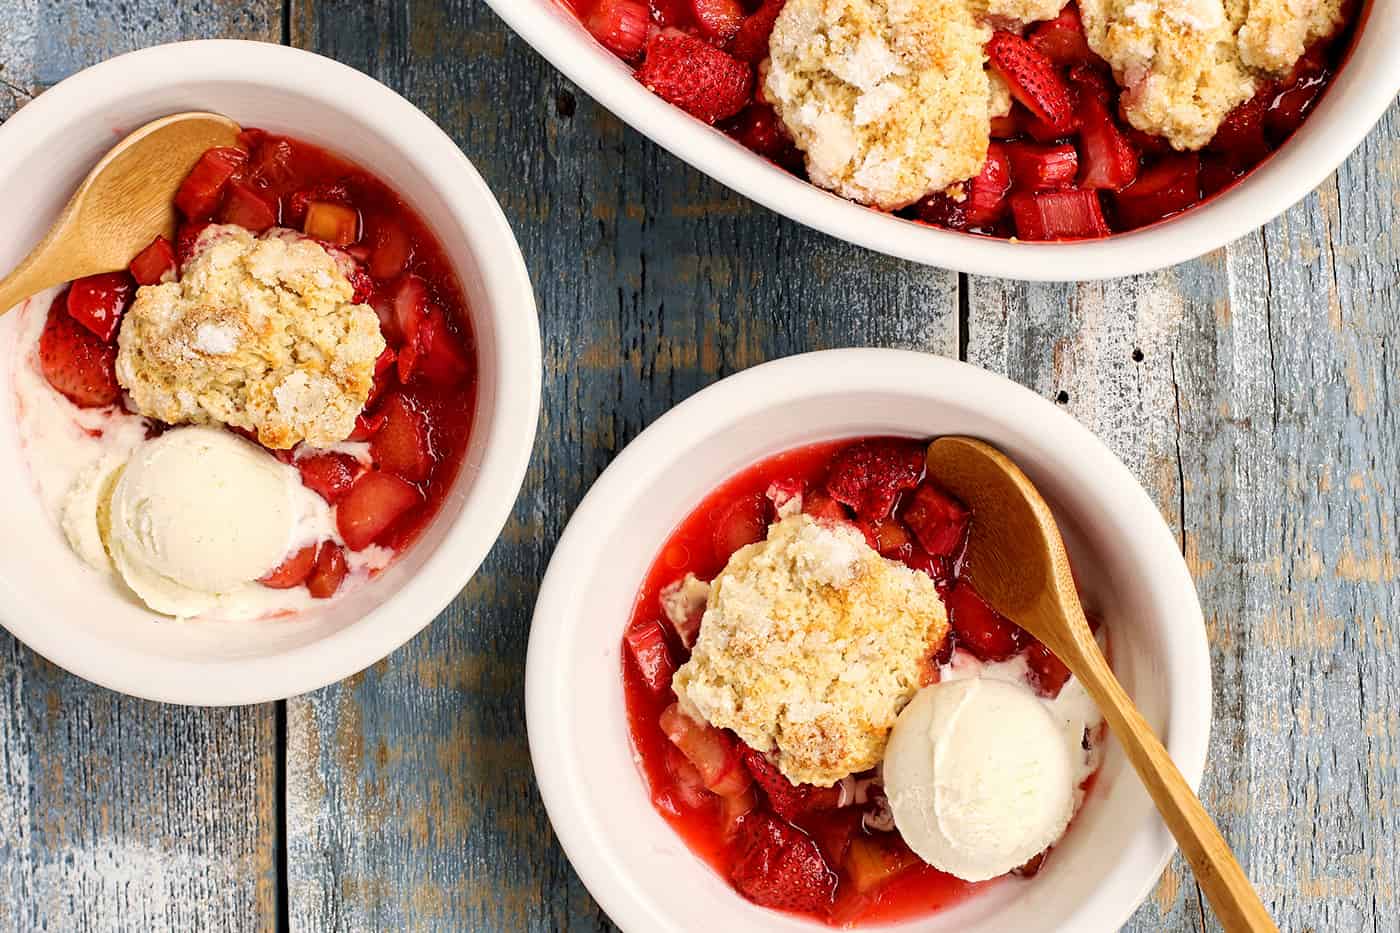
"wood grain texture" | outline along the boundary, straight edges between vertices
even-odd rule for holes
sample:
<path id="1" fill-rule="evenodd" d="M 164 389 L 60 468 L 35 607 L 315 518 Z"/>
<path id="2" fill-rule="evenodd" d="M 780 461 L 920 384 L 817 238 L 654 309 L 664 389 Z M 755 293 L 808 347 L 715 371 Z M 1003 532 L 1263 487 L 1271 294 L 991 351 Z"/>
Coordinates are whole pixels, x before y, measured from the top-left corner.
<path id="1" fill-rule="evenodd" d="M 195 710 L 136 701 L 81 681 L 42 660 L 3 633 L 0 650 L 0 931 L 232 931 L 276 929 L 278 907 L 277 728 L 273 706 L 238 710 Z M 0 119 L 32 95 L 81 68 L 121 52 L 174 39 L 217 36 L 280 39 L 282 6 L 275 2 L 138 0 L 120 7 L 84 0 L 0 0 Z"/>
<path id="2" fill-rule="evenodd" d="M 568 85 L 478 2 L 370 4 L 373 37 L 354 24 L 355 3 L 298 3 L 292 17 L 292 41 L 366 70 L 402 92 L 448 130 L 495 189 L 515 230 L 537 286 L 546 351 L 543 417 L 534 462 L 507 532 L 465 594 L 428 631 L 365 675 L 289 705 L 290 916 L 293 930 L 393 929 L 554 930 L 608 928 L 553 841 L 530 774 L 523 717 L 523 663 L 531 609 L 552 543 L 584 491 L 620 447 L 670 406 L 720 376 L 775 356 L 828 346 L 873 343 L 956 353 L 956 276 L 877 257 L 778 219 L 657 150 Z"/>

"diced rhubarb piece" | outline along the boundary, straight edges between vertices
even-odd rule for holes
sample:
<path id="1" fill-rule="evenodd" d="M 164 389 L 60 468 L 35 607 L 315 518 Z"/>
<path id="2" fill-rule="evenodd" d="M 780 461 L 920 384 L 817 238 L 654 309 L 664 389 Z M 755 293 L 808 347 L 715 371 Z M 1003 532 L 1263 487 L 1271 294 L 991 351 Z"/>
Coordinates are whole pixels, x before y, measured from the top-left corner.
<path id="1" fill-rule="evenodd" d="M 337 592 L 348 573 L 348 566 L 343 549 L 332 541 L 326 541 L 320 545 L 312 571 L 306 581 L 307 588 L 314 598 L 323 599 L 329 598 Z"/>
<path id="2" fill-rule="evenodd" d="M 344 246 L 354 242 L 359 238 L 359 214 L 354 208 L 341 204 L 319 201 L 313 201 L 308 204 L 302 230 L 306 235 L 333 245 Z"/>
<path id="3" fill-rule="evenodd" d="M 1012 178 L 1006 145 L 994 142 L 989 144 L 986 158 L 978 175 L 968 182 L 964 211 L 969 226 L 980 227 L 993 223 L 1006 213 L 1006 198 L 1011 188 Z"/>
<path id="4" fill-rule="evenodd" d="M 636 73 L 637 79 L 652 92 L 703 121 L 711 124 L 738 114 L 752 100 L 753 70 L 751 66 L 710 45 L 702 39 L 672 30 L 660 31 L 649 40 L 643 64 Z"/>
<path id="5" fill-rule="evenodd" d="M 377 467 L 411 482 L 422 482 L 429 476 L 435 459 L 426 418 L 403 394 L 395 394 L 387 399 L 377 413 L 384 415 L 384 424 L 370 439 L 370 456 Z"/>
<path id="6" fill-rule="evenodd" d="M 1097 192 L 1073 189 L 1048 192 L 1013 194 L 1010 200 L 1018 237 L 1024 240 L 1057 240 L 1095 238 L 1109 235 L 1111 231 L 1104 217 Z"/>
<path id="7" fill-rule="evenodd" d="M 444 387 L 458 384 L 468 376 L 472 364 L 470 359 L 449 327 L 445 312 L 439 307 L 432 305 L 419 326 L 413 350 L 416 360 L 414 370 L 432 384 Z"/>
<path id="8" fill-rule="evenodd" d="M 1031 33 L 1028 38 L 1029 43 L 1058 66 L 1065 67 L 1081 64 L 1089 64 L 1102 61 L 1089 47 L 1077 6 L 1071 2 L 1062 10 L 1058 17 L 1040 24 Z"/>
<path id="9" fill-rule="evenodd" d="M 175 276 L 176 272 L 175 252 L 170 242 L 163 236 L 158 236 L 133 259 L 129 266 L 129 271 L 138 285 L 155 285 Z"/>
<path id="10" fill-rule="evenodd" d="M 722 832 L 726 839 L 733 839 L 742 827 L 743 820 L 757 808 L 757 796 L 751 786 L 742 793 L 720 797 L 720 820 Z"/>
<path id="11" fill-rule="evenodd" d="M 330 504 L 335 504 L 348 493 L 361 468 L 359 462 L 348 454 L 337 452 L 328 452 L 295 460 L 295 465 L 300 472 L 303 485 L 317 493 Z"/>
<path id="12" fill-rule="evenodd" d="M 192 222 L 181 225 L 177 231 L 175 248 L 177 263 L 182 268 L 192 257 L 201 236 L 212 223 L 205 221 L 201 222 Z"/>
<path id="13" fill-rule="evenodd" d="M 632 661 L 644 684 L 655 694 L 660 694 L 670 689 L 671 680 L 676 668 L 660 624 L 651 620 L 639 619 L 626 630 L 624 637 Z"/>
<path id="14" fill-rule="evenodd" d="M 124 271 L 87 276 L 74 281 L 68 290 L 66 305 L 68 314 L 104 343 L 111 343 L 119 328 L 122 316 L 129 305 L 135 290 L 131 276 Z"/>
<path id="15" fill-rule="evenodd" d="M 1044 191 L 1072 187 L 1079 171 L 1078 152 L 1072 144 L 1042 145 L 1026 143 L 1013 143 L 1005 146 L 1009 157 L 1016 188 L 1023 191 Z"/>
<path id="16" fill-rule="evenodd" d="M 671 704 L 661 714 L 659 723 L 663 732 L 674 745 L 679 748 L 699 771 L 707 789 L 722 796 L 743 794 L 752 785 L 749 774 L 742 764 L 736 741 L 724 732 L 706 723 L 698 722 L 682 712 L 677 704 Z"/>
<path id="17" fill-rule="evenodd" d="M 913 538 L 897 519 L 891 518 L 872 522 L 864 521 L 857 523 L 865 536 L 868 544 L 882 555 L 893 560 L 903 560 L 912 555 L 914 547 Z"/>
<path id="18" fill-rule="evenodd" d="M 215 147 L 204 152 L 176 193 L 174 203 L 184 216 L 191 221 L 209 220 L 220 203 L 225 185 L 234 174 L 247 161 L 248 155 L 244 150 L 230 147 Z"/>
<path id="19" fill-rule="evenodd" d="M 767 797 L 771 808 L 776 814 L 790 821 L 807 812 L 834 809 L 839 801 L 839 790 L 835 788 L 821 788 L 808 784 L 795 785 L 763 754 L 751 748 L 744 747 L 742 756 L 745 767 Z"/>
<path id="20" fill-rule="evenodd" d="M 959 643 L 982 661 L 998 661 L 1007 659 L 1017 652 L 1028 638 L 1024 631 L 1002 616 L 989 606 L 969 583 L 961 579 L 945 596 L 951 626 L 956 634 Z"/>
<path id="21" fill-rule="evenodd" d="M 295 171 L 292 165 L 294 153 L 291 143 L 284 139 L 263 138 L 252 150 L 248 165 L 248 175 L 259 187 L 276 191 L 284 189 L 292 183 L 295 178 Z"/>
<path id="22" fill-rule="evenodd" d="M 1049 698 L 1055 698 L 1070 676 L 1070 671 L 1044 644 L 1037 640 L 1032 640 L 1025 652 L 1025 656 L 1031 679 L 1041 694 Z"/>
<path id="23" fill-rule="evenodd" d="M 1074 113 L 1073 101 L 1069 90 L 1053 62 L 1045 55 L 1020 36 L 1004 31 L 996 31 L 987 45 L 986 51 L 992 66 L 1006 83 L 1013 97 L 1027 108 L 1035 116 L 1049 125 L 1067 132 L 1072 128 Z"/>
<path id="24" fill-rule="evenodd" d="M 637 58 L 645 45 L 650 28 L 650 19 L 648 7 L 639 0 L 598 0 L 592 11 L 584 20 L 583 25 L 598 42 L 624 60 L 631 61 Z"/>
<path id="25" fill-rule="evenodd" d="M 375 306 L 381 321 L 381 330 L 387 341 L 402 348 L 416 345 L 419 326 L 427 313 L 430 299 L 426 283 L 419 276 L 410 274 L 403 277 L 397 284 L 390 300 Z M 400 352 L 399 367 L 399 380 L 406 383 L 411 376 L 416 362 L 416 351 L 411 361 L 406 365 Z"/>
<path id="26" fill-rule="evenodd" d="M 704 35 L 720 44 L 726 43 L 734 38 L 747 17 L 742 3 L 738 0 L 690 0 L 694 18 Z"/>
<path id="27" fill-rule="evenodd" d="M 316 561 L 318 546 L 313 543 L 290 554 L 282 563 L 258 580 L 264 586 L 276 589 L 288 589 L 301 585 L 311 573 Z"/>
<path id="28" fill-rule="evenodd" d="M 276 224 L 277 218 L 275 206 L 262 197 L 251 185 L 233 180 L 227 185 L 222 205 L 218 214 L 218 222 L 238 225 L 254 233 L 262 233 Z"/>
<path id="29" fill-rule="evenodd" d="M 1080 107 L 1081 127 L 1079 132 L 1082 170 L 1079 187 L 1086 189 L 1122 190 L 1136 178 L 1139 168 L 1139 154 L 1126 139 L 1106 106 L 1093 97 L 1082 102 Z"/>
<path id="30" fill-rule="evenodd" d="M 826 493 L 819 490 L 807 491 L 804 497 L 803 508 L 803 513 L 811 516 L 821 521 L 850 523 L 851 517 L 844 506 Z"/>
<path id="31" fill-rule="evenodd" d="M 384 425 L 387 419 L 382 413 L 368 414 L 362 411 L 356 418 L 355 426 L 347 440 L 359 442 L 370 440 Z"/>
<path id="32" fill-rule="evenodd" d="M 862 812 L 859 807 L 847 807 L 806 814 L 802 820 L 803 828 L 816 843 L 828 865 L 839 866 L 843 862 L 851 841 L 861 824 Z"/>
<path id="33" fill-rule="evenodd" d="M 925 482 L 912 493 L 903 507 L 901 517 L 917 538 L 922 546 L 932 557 L 952 558 L 962 549 L 970 522 L 970 512 L 961 504 L 932 485 Z"/>
<path id="34" fill-rule="evenodd" d="M 1062 143 L 1073 133 L 1080 129 L 1080 121 L 1077 114 L 1072 117 L 1068 127 L 1050 125 L 1022 108 L 1023 112 L 1019 113 L 1021 127 L 1030 138 L 1041 143 Z"/>
<path id="35" fill-rule="evenodd" d="M 1134 149 L 1141 155 L 1162 155 L 1171 153 L 1175 151 L 1168 140 L 1163 137 L 1144 132 L 1125 123 L 1122 129 L 1125 138 Z"/>
<path id="36" fill-rule="evenodd" d="M 857 835 L 851 839 L 843 862 L 847 875 L 858 894 L 868 894 L 921 862 L 896 833 L 880 833 L 868 835 Z"/>
<path id="37" fill-rule="evenodd" d="M 694 646 L 704 614 L 709 591 L 709 584 L 699 579 L 692 573 L 687 573 L 685 577 L 672 582 L 660 591 L 658 598 L 663 615 L 674 631 L 683 646 L 688 650 Z"/>
<path id="38" fill-rule="evenodd" d="M 797 829 L 764 812 L 754 812 L 746 818 L 735 841 L 735 858 L 731 867 L 730 878 L 736 889 L 753 902 L 769 908 L 810 913 L 823 913 L 833 902 L 837 879 L 825 862 L 815 842 Z"/>
<path id="39" fill-rule="evenodd" d="M 921 442 L 883 439 L 859 442 L 841 450 L 833 460 L 826 482 L 826 490 L 833 499 L 854 509 L 859 517 L 868 521 L 880 520 L 888 517 L 900 493 L 917 485 L 924 472 L 925 448 Z"/>
<path id="40" fill-rule="evenodd" d="M 318 201 L 352 207 L 352 198 L 348 187 L 343 180 L 335 182 L 323 182 L 306 189 L 298 190 L 286 198 L 283 223 L 289 225 L 299 225 L 303 224 L 311 202 Z"/>
<path id="41" fill-rule="evenodd" d="M 374 380 L 368 397 L 364 406 L 366 410 L 372 408 L 388 389 L 396 383 L 396 352 L 390 347 L 386 346 L 376 361 L 374 373 Z"/>
<path id="42" fill-rule="evenodd" d="M 1096 99 L 1106 107 L 1110 107 L 1113 103 L 1117 88 L 1108 69 L 1099 65 L 1080 64 L 1067 69 L 1066 77 L 1072 90 L 1080 105 L 1090 98 Z"/>
<path id="43" fill-rule="evenodd" d="M 66 294 L 59 296 L 51 307 L 39 341 L 39 358 L 41 371 L 50 385 L 76 405 L 83 408 L 103 407 L 118 403 L 121 393 L 115 374 L 116 347 L 102 341 L 88 329 L 78 324 L 66 311 Z"/>
<path id="44" fill-rule="evenodd" d="M 1187 209 L 1200 201 L 1200 156 L 1196 153 L 1186 153 L 1165 157 L 1142 172 L 1133 184 L 1114 196 L 1115 213 L 1120 227 L 1130 229 L 1144 226 Z"/>
<path id="45" fill-rule="evenodd" d="M 730 45 L 730 51 L 736 58 L 756 65 L 769 56 L 769 42 L 775 23 L 787 0 L 763 0 L 759 8 L 746 19 Z"/>
<path id="46" fill-rule="evenodd" d="M 992 117 L 990 123 L 990 135 L 993 139 L 1004 140 L 1012 139 L 1020 135 L 1023 131 L 1021 124 L 1020 116 L 1014 106 L 1011 111 L 1003 115 Z"/>
<path id="47" fill-rule="evenodd" d="M 423 500 L 416 488 L 393 474 L 372 470 L 363 474 L 337 506 L 336 513 L 337 528 L 343 541 L 352 550 L 362 550 L 373 542 L 407 512 Z"/>
<path id="48" fill-rule="evenodd" d="M 676 746 L 667 746 L 666 764 L 674 783 L 674 795 L 668 796 L 677 797 L 685 807 L 693 810 L 707 807 L 719 798 L 707 789 L 698 770 Z"/>
<path id="49" fill-rule="evenodd" d="M 406 269 L 413 256 L 413 243 L 401 224 L 391 220 L 380 222 L 374 233 L 374 245 L 367 262 L 369 274 L 380 281 L 394 278 Z"/>
<path id="50" fill-rule="evenodd" d="M 1265 81 L 1253 97 L 1238 106 L 1224 118 L 1207 148 L 1226 156 L 1238 167 L 1251 166 L 1264 158 L 1270 150 L 1265 130 L 1265 118 L 1276 91 L 1272 83 Z"/>
<path id="51" fill-rule="evenodd" d="M 750 495 L 737 499 L 728 506 L 717 522 L 713 534 L 713 545 L 716 558 L 721 562 L 727 561 L 732 554 L 744 546 L 763 540 L 767 531 L 767 502 L 762 495 Z"/>

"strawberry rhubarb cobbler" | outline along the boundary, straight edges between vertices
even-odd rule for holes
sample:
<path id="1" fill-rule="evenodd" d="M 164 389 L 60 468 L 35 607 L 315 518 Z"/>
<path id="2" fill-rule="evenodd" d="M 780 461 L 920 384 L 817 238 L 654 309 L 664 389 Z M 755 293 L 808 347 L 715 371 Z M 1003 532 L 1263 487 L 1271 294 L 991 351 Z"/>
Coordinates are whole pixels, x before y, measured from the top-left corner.
<path id="1" fill-rule="evenodd" d="M 1233 184 L 1281 144 L 1300 125 L 1331 79 L 1346 43 L 1339 41 L 1355 16 L 1348 0 L 1036 0 L 571 0 L 586 27 L 601 43 L 634 66 L 640 83 L 708 124 L 715 124 L 751 150 L 851 200 L 937 226 L 1023 240 L 1093 239 L 1147 225 L 1179 213 Z"/>
<path id="2" fill-rule="evenodd" d="M 942 490 L 925 467 L 925 441 L 876 437 L 814 445 L 769 458 L 733 478 L 699 504 L 668 540 L 649 572 L 623 638 L 623 678 L 632 742 L 655 806 L 694 850 L 754 903 L 847 926 L 929 915 L 1008 875 L 1032 876 L 1065 833 L 1097 774 L 1105 732 L 1100 715 L 1080 684 L 1045 647 L 985 603 L 963 575 L 963 554 L 973 514 Z"/>
<path id="3" fill-rule="evenodd" d="M 41 499 L 79 557 L 120 591 L 158 613 L 179 618 L 252 618 L 296 612 L 367 581 L 407 546 L 438 508 L 459 467 L 472 425 L 475 390 L 474 345 L 461 290 L 436 240 L 413 211 L 373 175 L 313 145 L 248 129 L 234 146 L 204 153 L 174 198 L 181 221 L 174 244 L 160 236 L 132 260 L 128 271 L 92 276 L 31 300 L 22 307 L 15 381 L 19 435 Z"/>

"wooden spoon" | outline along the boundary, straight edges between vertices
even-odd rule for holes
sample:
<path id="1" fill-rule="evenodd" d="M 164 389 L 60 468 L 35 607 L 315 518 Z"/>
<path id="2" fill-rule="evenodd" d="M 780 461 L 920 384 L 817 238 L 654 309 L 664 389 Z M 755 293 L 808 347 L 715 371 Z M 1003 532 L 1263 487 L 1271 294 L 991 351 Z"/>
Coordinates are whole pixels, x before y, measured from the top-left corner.
<path id="1" fill-rule="evenodd" d="M 976 517 L 967 549 L 966 572 L 986 602 L 1048 646 L 1092 695 L 1180 846 L 1226 931 L 1278 931 L 1220 832 L 1109 667 L 1083 614 L 1060 533 L 1049 507 L 1025 474 L 1005 455 L 985 443 L 966 437 L 943 437 L 932 442 L 927 457 L 930 474 L 972 509 Z"/>
<path id="2" fill-rule="evenodd" d="M 44 238 L 8 276 L 0 281 L 0 315 L 41 290 L 91 274 L 121 270 L 158 235 L 173 238 L 176 222 L 173 200 L 180 185 L 200 157 L 208 148 L 232 145 L 241 128 L 231 120 L 218 114 L 194 112 L 173 115 L 148 123 L 122 139 L 90 172 Z"/>

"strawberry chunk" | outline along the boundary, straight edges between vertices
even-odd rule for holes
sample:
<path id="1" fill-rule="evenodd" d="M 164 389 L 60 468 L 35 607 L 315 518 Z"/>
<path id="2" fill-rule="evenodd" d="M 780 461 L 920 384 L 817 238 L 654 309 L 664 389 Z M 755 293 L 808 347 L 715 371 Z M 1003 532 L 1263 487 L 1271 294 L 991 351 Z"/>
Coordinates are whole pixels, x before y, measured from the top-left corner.
<path id="1" fill-rule="evenodd" d="M 735 36 L 730 46 L 730 53 L 738 59 L 756 65 L 769 56 L 769 42 L 775 23 L 787 0 L 763 0 L 761 6 L 745 20 Z"/>
<path id="2" fill-rule="evenodd" d="M 175 247 L 176 258 L 180 267 L 184 266 L 193 256 L 200 237 L 207 228 L 212 225 L 210 221 L 185 223 L 178 228 Z"/>
<path id="3" fill-rule="evenodd" d="M 1095 238 L 1109 235 L 1111 231 L 1104 217 L 1097 192 L 1072 189 L 1058 191 L 1014 194 L 1010 199 L 1017 235 L 1024 240 L 1053 240 Z"/>
<path id="4" fill-rule="evenodd" d="M 1006 213 L 1007 208 L 1006 199 L 1011 187 L 1012 177 L 1006 146 L 994 142 L 989 144 L 986 159 L 978 175 L 969 181 L 964 211 L 968 224 L 973 227 L 980 227 L 993 223 Z"/>
<path id="5" fill-rule="evenodd" d="M 727 561 L 731 555 L 744 546 L 763 540 L 767 532 L 767 502 L 762 495 L 750 495 L 738 499 L 728 505 L 716 524 L 713 536 L 713 545 L 716 558 L 722 563 Z"/>
<path id="6" fill-rule="evenodd" d="M 411 482 L 422 482 L 429 476 L 435 459 L 426 418 L 403 394 L 395 394 L 386 400 L 378 412 L 384 416 L 383 424 L 370 440 L 370 454 L 376 466 Z"/>
<path id="7" fill-rule="evenodd" d="M 784 167 L 795 168 L 801 165 L 802 157 L 773 108 L 765 103 L 755 102 L 743 110 L 731 125 L 726 126 L 726 132 L 750 150 Z"/>
<path id="8" fill-rule="evenodd" d="M 375 229 L 373 250 L 368 258 L 368 271 L 371 276 L 381 281 L 391 279 L 400 274 L 407 267 L 413 256 L 413 243 L 401 225 L 392 221 L 384 221 Z"/>
<path id="9" fill-rule="evenodd" d="M 426 283 L 418 275 L 408 274 L 397 283 L 391 296 L 386 301 L 376 301 L 375 308 L 380 317 L 381 331 L 388 342 L 397 346 L 406 347 L 415 345 L 420 324 L 427 314 L 429 296 Z M 416 361 L 416 352 L 413 360 L 405 364 L 400 353 L 399 380 L 405 382 L 411 377 Z"/>
<path id="10" fill-rule="evenodd" d="M 743 821 L 757 806 L 757 796 L 751 787 L 743 793 L 720 797 L 720 821 L 723 835 L 726 840 L 733 839 L 742 827 Z"/>
<path id="11" fill-rule="evenodd" d="M 414 364 L 413 369 L 430 383 L 444 387 L 458 384 L 465 379 L 471 366 L 471 362 L 458 339 L 451 330 L 445 313 L 440 307 L 431 306 L 418 328 L 417 337 L 413 345 Z"/>
<path id="12" fill-rule="evenodd" d="M 343 549 L 332 541 L 327 541 L 322 543 L 317 553 L 315 563 L 306 581 L 307 588 L 314 598 L 323 599 L 329 598 L 337 592 L 348 572 L 348 566 Z"/>
<path id="13" fill-rule="evenodd" d="M 68 314 L 104 343 L 110 343 L 116 335 L 122 316 L 129 305 L 134 293 L 134 285 L 131 276 L 125 272 L 96 274 L 75 280 L 68 289 L 66 305 Z"/>
<path id="14" fill-rule="evenodd" d="M 1239 105 L 1224 118 L 1208 146 L 1213 151 L 1224 154 L 1237 166 L 1253 165 L 1269 153 L 1269 145 L 1265 133 L 1265 118 L 1275 93 L 1273 85 L 1266 82 L 1252 98 Z"/>
<path id="15" fill-rule="evenodd" d="M 257 581 L 265 586 L 276 589 L 288 589 L 301 585 L 311 573 L 316 561 L 318 547 L 314 543 L 292 553 L 278 566 Z"/>
<path id="16" fill-rule="evenodd" d="M 692 12 L 696 21 L 705 35 L 719 43 L 726 43 L 735 37 L 746 19 L 745 10 L 739 0 L 691 0 Z"/>
<path id="17" fill-rule="evenodd" d="M 583 25 L 602 45 L 624 60 L 633 61 L 641 52 L 646 42 L 650 26 L 648 6 L 638 0 L 598 0 L 593 10 L 584 20 Z"/>
<path id="18" fill-rule="evenodd" d="M 303 232 L 308 236 L 336 246 L 344 246 L 355 242 L 359 237 L 359 213 L 353 208 L 342 204 L 320 201 L 312 201 L 308 204 L 303 225 Z"/>
<path id="19" fill-rule="evenodd" d="M 176 267 L 174 250 L 170 242 L 163 236 L 158 236 L 132 260 L 129 266 L 129 271 L 138 285 L 152 285 L 159 284 L 175 276 Z"/>
<path id="20" fill-rule="evenodd" d="M 934 557 L 951 558 L 961 550 L 967 534 L 971 516 L 966 507 L 926 482 L 915 490 L 902 510 L 903 521 L 912 530 L 927 553 Z"/>
<path id="21" fill-rule="evenodd" d="M 353 456 L 339 452 L 329 452 L 299 459 L 294 462 L 301 475 L 303 485 L 322 496 L 328 503 L 335 504 L 348 493 L 360 469 L 360 464 Z"/>
<path id="22" fill-rule="evenodd" d="M 1078 153 L 1073 145 L 1039 145 L 1027 143 L 1013 143 L 1006 146 L 1017 190 L 1026 191 L 1041 191 L 1072 187 L 1079 169 Z"/>
<path id="23" fill-rule="evenodd" d="M 1123 134 L 1104 103 L 1091 96 L 1082 101 L 1080 109 L 1081 127 L 1079 132 L 1082 167 L 1080 187 L 1087 189 L 1121 190 L 1133 182 L 1139 170 L 1139 155 Z"/>
<path id="24" fill-rule="evenodd" d="M 1028 637 L 1022 630 L 990 607 L 969 583 L 961 579 L 946 595 L 945 600 L 949 613 L 950 624 L 956 634 L 958 642 L 983 661 L 1000 661 L 1010 657 L 1017 652 Z"/>
<path id="25" fill-rule="evenodd" d="M 673 27 L 680 27 L 689 24 L 691 14 L 689 0 L 648 0 L 652 18 L 660 28 Z"/>
<path id="26" fill-rule="evenodd" d="M 659 719 L 661 730 L 699 771 L 707 789 L 722 796 L 742 795 L 752 784 L 749 773 L 743 766 L 736 742 L 729 734 L 706 723 L 698 722 L 681 711 L 678 705 L 673 703 L 662 712 Z"/>
<path id="27" fill-rule="evenodd" d="M 925 456 L 924 444 L 914 441 L 888 440 L 861 441 L 840 451 L 833 460 L 826 483 L 826 490 L 833 499 L 854 509 L 859 517 L 868 521 L 881 520 L 889 516 L 899 493 L 916 486 L 923 475 Z"/>
<path id="28" fill-rule="evenodd" d="M 56 299 L 51 308 L 39 341 L 39 358 L 41 371 L 51 386 L 79 407 L 91 408 L 112 405 L 119 401 L 121 393 L 115 374 L 116 347 L 102 341 L 88 329 L 78 324 L 65 310 L 65 294 Z"/>
<path id="29" fill-rule="evenodd" d="M 218 206 L 226 183 L 247 160 L 248 156 L 244 150 L 230 147 L 215 147 L 205 152 L 182 183 L 175 196 L 174 203 L 186 218 L 193 221 L 209 220 Z"/>
<path id="30" fill-rule="evenodd" d="M 422 501 L 418 490 L 393 474 L 373 470 L 365 473 L 358 479 L 336 509 L 337 528 L 343 541 L 352 550 L 361 550 L 368 546 L 407 512 Z"/>
<path id="31" fill-rule="evenodd" d="M 795 785 L 763 754 L 745 745 L 742 755 L 743 763 L 754 780 L 764 792 L 773 811 L 785 819 L 792 820 L 805 813 L 814 811 L 834 809 L 839 801 L 840 794 L 836 787 L 822 788 L 809 784 Z"/>
<path id="32" fill-rule="evenodd" d="M 660 694 L 670 689 L 671 680 L 676 668 L 660 624 L 654 621 L 639 619 L 625 631 L 624 640 L 636 669 L 649 690 L 656 694 Z"/>
<path id="33" fill-rule="evenodd" d="M 851 517 L 845 507 L 823 491 L 817 490 L 807 491 L 804 496 L 802 512 L 821 521 L 850 523 Z"/>
<path id="34" fill-rule="evenodd" d="M 823 913 L 831 906 L 835 893 L 837 878 L 827 865 L 814 841 L 794 827 L 762 812 L 754 812 L 746 818 L 735 841 L 735 858 L 731 868 L 731 880 L 737 890 L 753 902 L 769 908 L 810 913 Z"/>
<path id="35" fill-rule="evenodd" d="M 1126 229 L 1144 226 L 1187 209 L 1200 201 L 1200 156 L 1196 153 L 1185 153 L 1166 157 L 1142 172 L 1132 184 L 1114 196 L 1115 213 L 1119 224 Z"/>
<path id="36" fill-rule="evenodd" d="M 1070 671 L 1045 645 L 1037 640 L 1032 640 L 1026 650 L 1025 655 L 1031 678 L 1041 694 L 1049 698 L 1055 698 L 1070 676 Z"/>
<path id="37" fill-rule="evenodd" d="M 1055 64 L 1062 67 L 1102 62 L 1087 42 L 1077 5 L 1071 3 L 1064 8 L 1057 18 L 1038 25 L 1028 37 L 1029 43 Z"/>
<path id="38" fill-rule="evenodd" d="M 645 60 L 637 73 L 637 79 L 652 92 L 709 124 L 737 115 L 751 100 L 754 70 L 748 63 L 738 60 L 701 39 L 671 30 L 658 32 L 648 43 Z"/>
<path id="39" fill-rule="evenodd" d="M 355 426 L 347 440 L 352 441 L 368 441 L 382 428 L 387 419 L 382 413 L 368 414 L 362 411 L 356 418 Z"/>
<path id="40" fill-rule="evenodd" d="M 986 51 L 992 66 L 1005 81 L 1013 97 L 1045 123 L 1066 133 L 1072 129 L 1074 116 L 1073 103 L 1070 92 L 1052 61 L 1043 53 L 1018 35 L 1003 31 L 996 31 L 987 45 Z"/>
<path id="41" fill-rule="evenodd" d="M 260 233 L 276 225 L 277 218 L 274 206 L 270 204 L 249 185 L 241 182 L 233 181 L 226 186 L 226 193 L 217 219 L 221 223 L 236 224 L 254 233 Z"/>
<path id="42" fill-rule="evenodd" d="M 718 797 L 705 788 L 703 780 L 698 770 L 679 749 L 672 745 L 667 747 L 665 758 L 667 769 L 674 782 L 674 787 L 663 789 L 657 796 L 657 802 L 670 812 L 680 813 L 682 806 L 691 810 L 708 808 Z M 677 806 L 678 800 L 681 806 Z"/>

